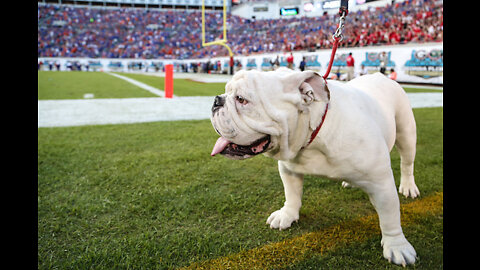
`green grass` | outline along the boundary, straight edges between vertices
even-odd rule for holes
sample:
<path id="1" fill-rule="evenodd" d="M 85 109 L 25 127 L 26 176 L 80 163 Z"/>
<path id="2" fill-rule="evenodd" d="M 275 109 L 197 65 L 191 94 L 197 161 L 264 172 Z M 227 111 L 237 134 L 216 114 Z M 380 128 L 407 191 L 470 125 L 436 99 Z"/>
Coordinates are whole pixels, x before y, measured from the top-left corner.
<path id="1" fill-rule="evenodd" d="M 84 94 L 89 93 L 93 93 L 95 98 L 125 98 L 148 97 L 157 97 L 157 96 L 145 90 L 113 76 L 100 72 L 62 72 L 38 71 L 38 100 L 53 99 L 83 99 Z M 174 79 L 174 95 L 179 96 L 213 96 L 221 94 L 225 92 L 225 83 L 205 83 L 197 82 L 186 79 Z M 139 81 L 159 89 L 164 89 L 164 78 L 162 77 L 141 74 L 123 73 L 117 73 L 122 75 Z M 405 87 L 406 92 L 443 92 L 441 90 Z"/>
<path id="2" fill-rule="evenodd" d="M 357 217 L 375 213 L 365 193 L 357 189 L 342 189 L 340 182 L 310 176 L 306 177 L 300 221 L 285 231 L 272 230 L 264 223 L 269 214 L 282 206 L 284 201 L 283 186 L 277 171 L 276 161 L 263 156 L 241 161 L 232 161 L 221 156 L 209 157 L 217 136 L 208 120 L 196 121 L 163 122 L 121 125 L 112 125 L 38 129 L 38 269 L 169 269 L 188 265 L 192 262 L 216 258 L 318 230 Z M 443 108 L 414 109 L 418 132 L 417 156 L 415 164 L 415 176 L 422 198 L 443 190 Z M 363 243 L 353 243 L 348 247 L 323 254 L 315 254 L 307 260 L 286 267 L 290 269 L 399 269 L 383 259 L 379 235 Z M 406 235 L 421 258 L 413 268 L 420 269 L 443 268 L 443 220 L 441 216 L 419 218 L 419 223 L 403 229 Z M 399 154 L 394 150 L 391 155 L 394 175 L 399 186 Z M 399 199 L 404 203 L 414 201 L 403 197 Z"/>
<path id="3" fill-rule="evenodd" d="M 95 98 L 124 98 L 147 97 L 157 97 L 157 96 L 145 90 L 127 82 L 102 72 L 62 72 L 38 71 L 38 100 L 51 99 L 83 99 L 84 94 L 89 93 L 93 93 Z"/>
<path id="4" fill-rule="evenodd" d="M 386 263 L 380 264 L 379 261 L 384 260 L 379 245 L 381 238 L 381 234 L 364 242 L 359 243 L 355 243 L 346 248 L 341 248 L 323 255 L 317 254 L 306 260 L 297 264 L 288 266 L 284 268 L 291 270 L 296 269 L 301 270 L 310 269 L 314 270 L 319 269 L 401 269 L 401 267 Z M 443 269 L 443 214 L 419 218 L 417 224 L 412 225 L 403 228 L 403 231 L 409 241 L 413 244 L 418 256 L 416 264 L 407 268 L 414 269 Z"/>
<path id="5" fill-rule="evenodd" d="M 179 96 L 214 96 L 219 95 L 225 93 L 225 83 L 206 83 L 198 82 L 186 79 L 174 79 L 174 95 Z M 130 73 L 117 73 L 122 75 L 139 81 L 149 85 L 164 90 L 164 77 Z M 209 76 L 207 73 L 205 76 Z"/>
<path id="6" fill-rule="evenodd" d="M 443 93 L 443 89 L 427 88 L 421 88 L 407 87 L 403 87 L 406 92 L 409 93 L 424 93 L 428 92 L 437 93 Z"/>
<path id="7" fill-rule="evenodd" d="M 186 79 L 174 79 L 174 94 L 178 96 L 213 96 L 225 93 L 225 83 L 205 83 L 197 82 Z M 160 77 L 148 75 L 129 73 L 117 73 L 122 75 L 142 82 L 149 85 L 160 89 L 164 89 L 164 77 Z M 443 90 L 431 88 L 425 88 L 403 87 L 407 93 L 428 92 L 443 92 Z M 210 75 L 204 74 L 208 77 Z"/>

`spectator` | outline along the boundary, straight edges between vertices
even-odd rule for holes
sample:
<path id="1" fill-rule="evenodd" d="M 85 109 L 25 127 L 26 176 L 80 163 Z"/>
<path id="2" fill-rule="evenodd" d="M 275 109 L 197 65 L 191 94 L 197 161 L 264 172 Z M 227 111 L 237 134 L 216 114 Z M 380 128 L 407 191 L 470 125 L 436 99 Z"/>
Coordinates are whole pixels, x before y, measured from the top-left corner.
<path id="1" fill-rule="evenodd" d="M 306 66 L 306 61 L 305 61 L 306 59 L 304 55 L 302 58 L 302 61 L 300 63 L 300 67 L 299 67 L 302 72 L 304 71 Z"/>
<path id="2" fill-rule="evenodd" d="M 280 65 L 279 58 L 279 56 L 277 55 L 275 60 L 274 61 L 270 61 L 271 67 L 272 65 L 272 70 L 276 70 Z"/>
<path id="3" fill-rule="evenodd" d="M 293 69 L 293 64 L 294 58 L 292 53 L 290 51 L 290 55 L 287 58 L 287 66 L 289 69 Z"/>
<path id="4" fill-rule="evenodd" d="M 359 75 L 362 76 L 367 74 L 367 71 L 364 65 L 362 63 L 361 68 Z"/>
<path id="5" fill-rule="evenodd" d="M 389 76 L 389 78 L 396 81 L 397 79 L 397 74 L 393 68 L 391 68 Z"/>
<path id="6" fill-rule="evenodd" d="M 379 57 L 380 65 L 379 64 L 380 68 L 380 72 L 385 75 L 386 67 L 388 61 L 388 57 L 385 51 L 381 52 L 381 53 Z"/>
<path id="7" fill-rule="evenodd" d="M 229 56 L 226 48 L 215 46 L 203 47 L 201 43 L 201 11 L 165 10 L 130 8 L 114 8 L 102 9 L 65 5 L 45 4 L 38 2 L 38 57 L 49 57 L 132 58 L 181 59 L 206 58 L 218 56 Z M 413 0 L 386 6 L 351 12 L 346 19 L 346 26 L 343 32 L 345 38 L 339 47 L 354 47 L 372 45 L 384 45 L 413 42 L 443 42 L 443 1 L 433 1 Z M 279 20 L 269 19 L 252 21 L 229 14 L 226 21 L 230 26 L 228 36 L 229 45 L 235 54 L 248 55 L 258 53 L 322 49 L 331 47 L 331 36 L 336 27 L 335 15 L 327 15 L 316 17 L 301 17 L 283 18 Z M 223 30 L 207 26 L 216 25 L 222 18 L 222 12 L 207 12 L 205 16 L 207 28 L 207 42 L 222 38 Z M 65 22 L 61 27 L 55 21 Z"/>
<path id="8" fill-rule="evenodd" d="M 340 71 L 340 66 L 337 66 L 337 70 L 336 70 L 334 78 L 337 80 L 341 80 L 341 75 L 342 75 Z"/>
<path id="9" fill-rule="evenodd" d="M 349 81 L 353 79 L 354 77 L 354 59 L 351 52 L 349 54 L 346 60 L 347 68 L 347 81 Z"/>
<path id="10" fill-rule="evenodd" d="M 222 69 L 220 60 L 217 60 L 216 66 L 216 70 L 218 74 L 220 74 Z"/>

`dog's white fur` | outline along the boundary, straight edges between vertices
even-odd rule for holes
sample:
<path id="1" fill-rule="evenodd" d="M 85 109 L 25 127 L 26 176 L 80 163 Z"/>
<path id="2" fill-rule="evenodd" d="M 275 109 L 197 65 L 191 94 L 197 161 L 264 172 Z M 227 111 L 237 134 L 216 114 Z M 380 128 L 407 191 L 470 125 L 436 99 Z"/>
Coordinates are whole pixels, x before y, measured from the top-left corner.
<path id="1" fill-rule="evenodd" d="M 344 180 L 342 185 L 358 187 L 367 193 L 379 216 L 384 257 L 393 263 L 402 265 L 413 264 L 416 258 L 416 252 L 403 234 L 400 222 L 400 206 L 390 162 L 390 150 L 396 145 L 401 157 L 401 178 L 399 192 L 408 197 L 416 198 L 420 194 L 414 180 L 413 172 L 416 144 L 416 126 L 411 106 L 406 94 L 399 84 L 378 73 L 359 77 L 347 83 L 332 81 L 325 82 L 319 75 L 311 71 L 297 72 L 284 69 L 272 72 L 243 71 L 235 75 L 227 85 L 225 108 L 212 117 L 212 123 L 222 136 L 237 144 L 247 144 L 269 133 L 273 139 L 266 155 L 277 159 L 279 171 L 284 187 L 286 200 L 284 206 L 270 215 L 267 221 L 271 228 L 283 230 L 299 219 L 303 186 L 303 174 L 323 176 L 333 179 Z M 329 107 L 324 123 L 314 141 L 308 145 L 311 134 L 320 123 L 327 103 Z M 250 102 L 246 105 L 239 105 L 234 98 L 240 94 Z"/>

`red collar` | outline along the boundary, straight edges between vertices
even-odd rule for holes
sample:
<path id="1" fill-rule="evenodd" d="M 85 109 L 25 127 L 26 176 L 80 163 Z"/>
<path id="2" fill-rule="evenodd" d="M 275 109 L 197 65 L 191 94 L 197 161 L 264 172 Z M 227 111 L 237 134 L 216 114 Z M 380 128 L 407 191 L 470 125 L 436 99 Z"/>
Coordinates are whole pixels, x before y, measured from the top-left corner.
<path id="1" fill-rule="evenodd" d="M 327 103 L 324 113 L 324 115 L 322 117 L 321 123 L 319 125 L 316 129 L 312 134 L 310 139 L 307 145 L 301 148 L 304 148 L 311 144 L 312 141 L 314 140 L 323 124 L 328 110 L 328 107 L 329 103 Z"/>

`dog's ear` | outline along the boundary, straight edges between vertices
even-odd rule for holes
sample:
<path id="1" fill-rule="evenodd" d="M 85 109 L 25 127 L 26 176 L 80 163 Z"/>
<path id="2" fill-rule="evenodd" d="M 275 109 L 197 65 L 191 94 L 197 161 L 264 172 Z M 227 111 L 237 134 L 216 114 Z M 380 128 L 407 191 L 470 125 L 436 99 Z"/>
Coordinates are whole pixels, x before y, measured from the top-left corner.
<path id="1" fill-rule="evenodd" d="M 321 100 L 325 102 L 328 102 L 330 98 L 330 93 L 325 81 L 318 73 L 312 72 L 311 76 L 309 76 L 300 84 L 299 89 L 303 99 L 306 104 L 309 104 L 314 101 Z"/>
<path id="2" fill-rule="evenodd" d="M 328 102 L 330 98 L 330 93 L 325 81 L 322 76 L 317 73 L 313 71 L 305 71 L 302 72 L 290 74 L 285 78 L 284 82 L 286 83 L 288 91 L 299 91 L 305 104 L 307 105 L 315 101 L 321 100 L 325 102 Z"/>

